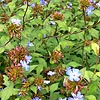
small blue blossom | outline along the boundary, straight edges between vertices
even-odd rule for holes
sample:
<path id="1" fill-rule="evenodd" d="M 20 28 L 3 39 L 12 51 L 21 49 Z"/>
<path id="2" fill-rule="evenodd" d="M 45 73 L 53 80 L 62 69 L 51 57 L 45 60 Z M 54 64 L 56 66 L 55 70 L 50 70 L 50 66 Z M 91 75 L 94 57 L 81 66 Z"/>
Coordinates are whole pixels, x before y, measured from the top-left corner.
<path id="1" fill-rule="evenodd" d="M 72 7 L 72 3 L 70 2 L 68 2 L 67 7 L 69 9 L 73 8 Z"/>
<path id="2" fill-rule="evenodd" d="M 24 59 L 24 61 L 20 60 L 20 63 L 22 67 L 23 68 L 27 71 L 29 71 L 30 67 Z"/>
<path id="3" fill-rule="evenodd" d="M 56 72 L 49 71 L 47 74 L 47 75 L 52 76 L 56 74 Z"/>
<path id="4" fill-rule="evenodd" d="M 50 21 L 50 25 L 56 25 L 55 21 Z"/>
<path id="5" fill-rule="evenodd" d="M 90 7 L 87 7 L 86 11 L 86 15 L 88 15 L 88 16 L 93 14 L 94 7 L 92 6 L 88 6 Z"/>
<path id="6" fill-rule="evenodd" d="M 31 100 L 43 100 L 38 97 L 35 97 Z"/>
<path id="7" fill-rule="evenodd" d="M 66 69 L 66 73 L 69 77 L 67 78 L 71 81 L 79 81 L 80 80 L 79 76 L 80 78 L 81 74 L 79 70 L 79 69 L 72 68 L 71 70 L 71 67 L 69 67 Z"/>
<path id="8" fill-rule="evenodd" d="M 23 77 L 22 82 L 26 82 L 26 79 L 24 78 Z"/>
<path id="9" fill-rule="evenodd" d="M 99 7 L 97 8 L 100 8 L 100 1 L 97 3 L 95 4 Z"/>
<path id="10" fill-rule="evenodd" d="M 6 0 L 0 0 L 0 2 L 4 2 Z"/>
<path id="11" fill-rule="evenodd" d="M 15 18 L 11 19 L 11 21 L 12 23 L 17 25 L 17 26 L 21 25 L 21 20 L 20 19 L 16 19 Z"/>
<path id="12" fill-rule="evenodd" d="M 43 87 L 39 86 L 37 87 L 40 92 L 42 89 L 42 88 Z"/>
<path id="13" fill-rule="evenodd" d="M 25 55 L 27 56 L 25 56 L 26 60 L 27 65 L 28 64 L 33 61 L 31 60 L 32 58 L 32 56 Z"/>
<path id="14" fill-rule="evenodd" d="M 33 9 L 36 5 L 36 3 L 34 3 L 30 5 Z"/>
<path id="15" fill-rule="evenodd" d="M 69 96 L 68 100 L 84 100 L 83 97 L 83 95 L 81 95 L 81 91 L 80 93 L 79 90 L 77 94 L 71 93 L 73 97 L 74 98 L 70 97 Z"/>
<path id="16" fill-rule="evenodd" d="M 40 0 L 40 4 L 46 6 L 47 4 L 48 3 L 44 0 Z"/>
<path id="17" fill-rule="evenodd" d="M 89 0 L 91 4 L 92 3 L 96 3 L 96 0 Z"/>
<path id="18" fill-rule="evenodd" d="M 48 36 L 45 34 L 43 34 L 43 38 L 46 38 Z"/>
<path id="19" fill-rule="evenodd" d="M 49 84 L 51 82 L 48 80 L 44 80 L 44 84 Z"/>
<path id="20" fill-rule="evenodd" d="M 31 47 L 35 45 L 33 43 L 29 41 L 27 44 L 28 47 Z"/>

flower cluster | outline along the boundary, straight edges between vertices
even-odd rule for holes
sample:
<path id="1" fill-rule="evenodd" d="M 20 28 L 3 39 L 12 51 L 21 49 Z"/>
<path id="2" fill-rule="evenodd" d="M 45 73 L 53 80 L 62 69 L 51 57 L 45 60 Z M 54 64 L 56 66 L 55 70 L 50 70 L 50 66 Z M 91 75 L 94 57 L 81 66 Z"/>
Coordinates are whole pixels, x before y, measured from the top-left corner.
<path id="1" fill-rule="evenodd" d="M 20 63 L 20 60 L 25 60 L 26 58 L 25 57 L 28 53 L 27 48 L 26 48 L 22 46 L 18 46 L 13 49 L 9 51 L 8 52 L 8 56 L 10 60 L 10 62 L 11 60 L 13 64 L 18 65 L 16 64 Z"/>
<path id="2" fill-rule="evenodd" d="M 8 54 L 9 59 L 11 60 L 14 65 L 22 66 L 22 68 L 24 68 L 27 72 L 30 68 L 30 66 L 28 64 L 33 61 L 31 59 L 33 58 L 29 55 L 28 54 L 27 48 L 26 48 L 22 46 L 19 46 L 17 47 L 16 48 L 9 51 Z"/>
<path id="3" fill-rule="evenodd" d="M 68 2 L 67 7 L 69 9 L 73 8 L 72 7 L 72 3 L 70 2 Z"/>
<path id="4" fill-rule="evenodd" d="M 51 60 L 55 63 L 56 63 L 61 59 L 64 57 L 61 51 L 56 50 L 54 51 L 53 52 L 50 57 Z"/>
<path id="5" fill-rule="evenodd" d="M 88 15 L 88 16 L 93 14 L 94 7 L 92 6 L 90 6 L 86 8 L 86 15 Z"/>
<path id="6" fill-rule="evenodd" d="M 21 34 L 22 28 L 23 28 L 21 24 L 21 20 L 17 19 L 13 19 L 12 18 L 11 23 L 8 27 L 8 33 L 11 38 L 14 37 L 20 39 L 21 38 Z"/>
<path id="7" fill-rule="evenodd" d="M 21 25 L 21 20 L 19 19 L 12 19 L 11 22 L 16 25 L 18 26 Z"/>
<path id="8" fill-rule="evenodd" d="M 69 67 L 66 69 L 66 73 L 69 77 L 67 78 L 71 81 L 79 81 L 80 79 L 81 74 L 79 70 L 80 69 L 76 69 L 74 68 Z"/>
<path id="9" fill-rule="evenodd" d="M 30 67 L 28 64 L 33 61 L 31 61 L 32 57 L 27 55 L 25 57 L 25 60 L 20 60 L 20 63 L 22 67 L 23 68 L 27 71 L 29 71 Z"/>
<path id="10" fill-rule="evenodd" d="M 94 11 L 96 7 L 95 7 L 96 5 L 99 9 L 100 7 L 100 1 L 98 2 L 95 1 L 97 0 L 89 0 L 90 6 L 89 4 L 86 8 L 86 15 L 89 16 L 93 14 L 93 9 Z"/>
<path id="11" fill-rule="evenodd" d="M 73 97 L 74 98 L 70 97 L 69 96 L 68 100 L 83 100 L 83 94 L 82 96 L 80 91 L 83 89 L 84 85 L 82 82 L 82 77 L 81 79 L 82 76 L 79 70 L 80 69 L 76 69 L 74 68 L 68 67 L 66 70 L 66 74 L 68 75 L 68 79 L 66 76 L 63 83 L 64 88 L 65 86 L 66 88 L 66 92 L 67 94 L 71 92 L 71 93 Z"/>
<path id="12" fill-rule="evenodd" d="M 51 18 L 54 20 L 61 20 L 61 22 L 64 18 L 64 16 L 61 12 L 55 11 L 51 14 Z"/>
<path id="13" fill-rule="evenodd" d="M 31 100 L 43 100 L 38 97 L 35 97 Z"/>
<path id="14" fill-rule="evenodd" d="M 83 96 L 79 90 L 77 94 L 71 93 L 73 97 L 74 98 L 70 97 L 67 99 L 69 100 L 83 100 Z"/>
<path id="15" fill-rule="evenodd" d="M 21 67 L 17 65 L 15 66 L 16 65 L 12 65 L 8 67 L 7 66 L 5 72 L 7 76 L 8 76 L 10 80 L 15 81 L 18 79 L 22 79 L 23 75 L 23 71 L 22 67 Z"/>
<path id="16" fill-rule="evenodd" d="M 43 9 L 42 5 L 38 4 L 34 4 L 32 5 L 31 5 L 33 9 L 33 15 L 36 16 L 43 13 Z"/>

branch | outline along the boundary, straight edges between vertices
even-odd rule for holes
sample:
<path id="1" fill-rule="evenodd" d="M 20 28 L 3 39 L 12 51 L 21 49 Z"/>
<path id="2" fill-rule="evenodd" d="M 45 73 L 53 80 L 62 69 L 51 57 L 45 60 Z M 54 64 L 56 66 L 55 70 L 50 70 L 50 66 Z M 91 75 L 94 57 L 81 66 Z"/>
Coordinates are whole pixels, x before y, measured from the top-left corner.
<path id="1" fill-rule="evenodd" d="M 27 6 L 25 12 L 23 16 L 23 31 L 25 27 L 25 18 L 28 8 L 28 0 L 27 1 L 27 5 L 26 3 Z"/>

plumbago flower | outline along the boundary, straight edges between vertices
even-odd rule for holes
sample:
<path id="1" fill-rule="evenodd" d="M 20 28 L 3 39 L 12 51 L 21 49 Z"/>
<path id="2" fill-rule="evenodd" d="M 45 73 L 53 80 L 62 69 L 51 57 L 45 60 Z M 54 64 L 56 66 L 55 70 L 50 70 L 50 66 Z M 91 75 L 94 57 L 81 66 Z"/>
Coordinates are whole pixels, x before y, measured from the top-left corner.
<path id="1" fill-rule="evenodd" d="M 84 100 L 83 97 L 83 96 L 79 90 L 77 94 L 71 93 L 73 97 L 74 98 L 70 97 L 67 99 L 69 100 Z"/>
<path id="2" fill-rule="evenodd" d="M 97 4 L 96 2 L 96 7 L 97 5 L 99 9 L 100 7 L 100 0 Z"/>
<path id="3" fill-rule="evenodd" d="M 80 69 L 76 69 L 74 68 L 69 67 L 66 69 L 66 73 L 69 77 L 67 78 L 71 81 L 79 81 L 80 79 L 81 74 L 79 70 Z"/>
<path id="4" fill-rule="evenodd" d="M 28 47 L 31 47 L 35 45 L 33 43 L 29 41 L 27 44 Z"/>
<path id="5" fill-rule="evenodd" d="M 44 84 L 49 84 L 51 82 L 48 80 L 44 80 Z"/>
<path id="6" fill-rule="evenodd" d="M 27 60 L 20 60 L 20 63 L 23 68 L 27 71 L 31 68 L 30 67 L 28 64 L 33 61 L 30 59 L 33 57 L 26 55 L 25 58 Z"/>
<path id="7" fill-rule="evenodd" d="M 86 15 L 88 15 L 88 16 L 93 14 L 94 7 L 92 6 L 90 6 L 86 8 Z"/>
<path id="8" fill-rule="evenodd" d="M 89 0 L 90 3 L 96 3 L 96 0 Z"/>
<path id="9" fill-rule="evenodd" d="M 11 21 L 12 23 L 17 25 L 17 26 L 21 25 L 21 20 L 19 19 L 14 19 L 14 17 Z"/>
<path id="10" fill-rule="evenodd" d="M 30 66 L 26 64 L 28 63 L 24 60 L 23 62 L 21 59 L 20 63 L 23 69 L 24 68 L 27 72 L 30 68 Z"/>
<path id="11" fill-rule="evenodd" d="M 31 60 L 32 58 L 32 56 L 26 55 L 25 57 L 27 65 L 28 64 L 33 61 Z"/>
<path id="12" fill-rule="evenodd" d="M 0 2 L 4 2 L 6 0 L 0 0 Z"/>
<path id="13" fill-rule="evenodd" d="M 69 9 L 73 8 L 72 7 L 72 3 L 70 2 L 68 2 L 67 7 Z"/>
<path id="14" fill-rule="evenodd" d="M 35 97 L 31 100 L 43 100 L 38 97 Z"/>
<path id="15" fill-rule="evenodd" d="M 48 3 L 44 0 L 40 0 L 40 4 L 46 6 Z"/>
<path id="16" fill-rule="evenodd" d="M 52 76 L 56 74 L 56 72 L 49 71 L 47 74 L 47 75 Z"/>

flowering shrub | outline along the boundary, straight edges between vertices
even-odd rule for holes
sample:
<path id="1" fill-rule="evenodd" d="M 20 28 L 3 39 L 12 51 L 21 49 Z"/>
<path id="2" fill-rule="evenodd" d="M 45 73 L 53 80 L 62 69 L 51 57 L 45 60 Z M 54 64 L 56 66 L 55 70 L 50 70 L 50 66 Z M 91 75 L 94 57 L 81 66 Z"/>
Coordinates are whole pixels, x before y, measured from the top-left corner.
<path id="1" fill-rule="evenodd" d="M 100 100 L 100 61 L 99 63 L 100 57 L 100 0 L 0 0 L 0 100 Z"/>

